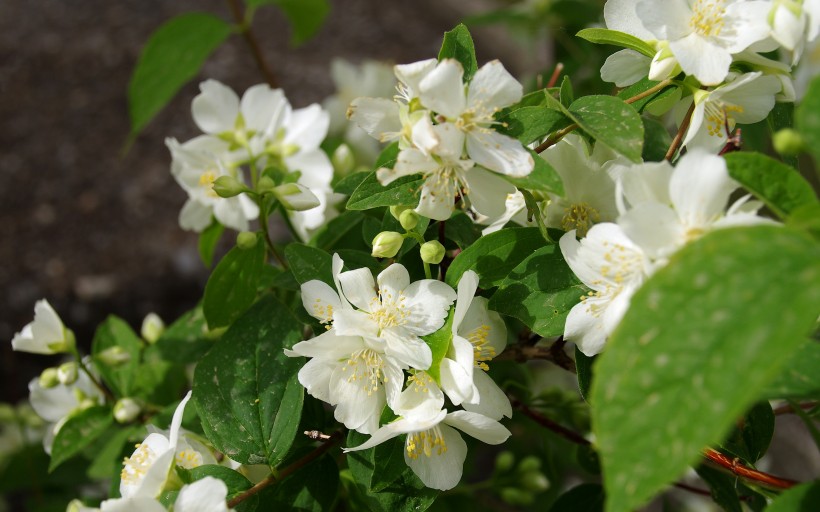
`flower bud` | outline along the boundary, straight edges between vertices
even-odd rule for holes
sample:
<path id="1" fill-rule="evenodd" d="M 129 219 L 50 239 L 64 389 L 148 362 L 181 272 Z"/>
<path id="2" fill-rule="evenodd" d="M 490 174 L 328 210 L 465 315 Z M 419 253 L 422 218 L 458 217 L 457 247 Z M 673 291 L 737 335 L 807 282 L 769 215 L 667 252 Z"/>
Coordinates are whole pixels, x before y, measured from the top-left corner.
<path id="1" fill-rule="evenodd" d="M 150 344 L 156 343 L 164 331 L 165 329 L 165 325 L 162 319 L 155 313 L 151 312 L 144 319 L 141 326 L 141 335 L 144 340 Z"/>
<path id="2" fill-rule="evenodd" d="M 515 457 L 513 453 L 509 451 L 504 451 L 499 453 L 496 459 L 495 463 L 495 467 L 498 472 L 501 473 L 509 471 L 512 467 L 515 461 Z"/>
<path id="3" fill-rule="evenodd" d="M 334 169 L 339 176 L 344 176 L 350 173 L 354 168 L 356 163 L 355 158 L 351 149 L 346 143 L 341 143 L 334 151 L 331 160 Z"/>
<path id="4" fill-rule="evenodd" d="M 86 506 L 80 499 L 75 499 L 70 502 L 67 506 L 66 512 L 91 512 L 99 510 L 99 509 Z"/>
<path id="5" fill-rule="evenodd" d="M 286 209 L 297 211 L 303 211 L 312 209 L 320 206 L 320 202 L 317 196 L 308 188 L 302 185 L 295 183 L 287 183 L 274 188 L 273 193 Z"/>
<path id="6" fill-rule="evenodd" d="M 17 414 L 13 406 L 9 404 L 5 403 L 0 403 L 0 425 L 15 422 L 17 419 Z"/>
<path id="7" fill-rule="evenodd" d="M 115 403 L 113 410 L 113 415 L 117 422 L 122 423 L 128 423 L 136 419 L 140 413 L 142 409 L 139 403 L 134 399 L 126 397 L 119 400 Z"/>
<path id="8" fill-rule="evenodd" d="M 131 360 L 131 355 L 120 346 L 114 346 L 99 352 L 101 353 L 96 354 L 95 358 L 104 364 L 108 366 L 116 367 L 128 362 Z"/>
<path id="9" fill-rule="evenodd" d="M 223 198 L 230 198 L 248 190 L 247 187 L 234 177 L 226 175 L 218 177 L 213 183 L 213 191 L 219 196 Z"/>
<path id="10" fill-rule="evenodd" d="M 537 470 L 533 472 L 528 472 L 522 475 L 520 479 L 521 486 L 525 489 L 536 493 L 545 491 L 550 487 L 550 483 L 546 476 Z"/>
<path id="11" fill-rule="evenodd" d="M 406 205 L 393 205 L 388 208 L 391 214 L 396 220 L 400 220 L 400 215 L 405 211 L 414 207 Z"/>
<path id="12" fill-rule="evenodd" d="M 46 389 L 52 388 L 56 386 L 60 383 L 59 380 L 57 370 L 56 368 L 46 368 L 39 377 L 39 382 L 40 386 Z"/>
<path id="13" fill-rule="evenodd" d="M 661 81 L 676 75 L 681 71 L 679 64 L 667 43 L 663 43 L 660 49 L 654 56 L 650 65 L 650 69 L 648 75 L 649 80 L 656 81 Z"/>
<path id="14" fill-rule="evenodd" d="M 258 181 L 256 186 L 256 190 L 261 194 L 270 193 L 276 188 L 276 184 L 273 179 L 268 176 L 262 176 Z"/>
<path id="15" fill-rule="evenodd" d="M 429 264 L 438 264 L 442 261 L 445 254 L 445 248 L 441 243 L 435 240 L 431 240 L 421 245 L 420 252 L 422 261 Z"/>
<path id="16" fill-rule="evenodd" d="M 527 456 L 521 460 L 518 466 L 518 471 L 522 473 L 532 472 L 539 471 L 541 467 L 541 462 L 539 458 L 535 456 Z"/>
<path id="17" fill-rule="evenodd" d="M 57 369 L 57 376 L 60 383 L 67 386 L 72 384 L 77 381 L 78 375 L 78 366 L 76 362 L 71 361 L 60 365 Z"/>
<path id="18" fill-rule="evenodd" d="M 395 256 L 401 248 L 405 237 L 399 233 L 390 231 L 386 231 L 379 233 L 372 241 L 373 248 L 371 253 L 373 257 L 382 258 L 391 258 Z"/>
<path id="19" fill-rule="evenodd" d="M 243 250 L 248 250 L 254 248 L 258 242 L 258 238 L 257 233 L 253 232 L 244 231 L 237 234 L 236 243 L 237 247 Z"/>
<path id="20" fill-rule="evenodd" d="M 407 209 L 402 212 L 399 216 L 399 221 L 401 225 L 405 230 L 409 231 L 413 229 L 418 225 L 420 217 L 418 213 L 411 209 Z"/>
<path id="21" fill-rule="evenodd" d="M 500 497 L 506 502 L 512 505 L 526 506 L 531 504 L 535 501 L 532 493 L 512 487 L 505 487 L 500 490 Z"/>
<path id="22" fill-rule="evenodd" d="M 772 141 L 775 149 L 779 154 L 789 156 L 796 155 L 803 151 L 805 147 L 804 141 L 799 132 L 789 128 L 782 129 L 774 133 Z"/>

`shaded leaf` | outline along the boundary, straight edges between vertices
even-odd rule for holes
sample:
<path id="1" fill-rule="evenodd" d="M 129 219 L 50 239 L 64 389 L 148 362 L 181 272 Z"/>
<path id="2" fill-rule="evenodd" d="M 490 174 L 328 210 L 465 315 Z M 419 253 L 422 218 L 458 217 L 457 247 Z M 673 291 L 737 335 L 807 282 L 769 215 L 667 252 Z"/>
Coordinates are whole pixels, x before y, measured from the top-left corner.
<path id="1" fill-rule="evenodd" d="M 257 285 L 260 278 L 265 261 L 266 245 L 260 239 L 253 248 L 244 249 L 237 246 L 230 250 L 219 262 L 209 278 L 205 288 L 202 309 L 208 325 L 211 329 L 228 326 L 237 318 L 253 303 L 257 293 Z"/>
<path id="2" fill-rule="evenodd" d="M 70 416 L 57 433 L 53 442 L 49 467 L 49 473 L 67 460 L 76 455 L 109 429 L 115 423 L 110 407 L 99 405 L 85 409 Z"/>

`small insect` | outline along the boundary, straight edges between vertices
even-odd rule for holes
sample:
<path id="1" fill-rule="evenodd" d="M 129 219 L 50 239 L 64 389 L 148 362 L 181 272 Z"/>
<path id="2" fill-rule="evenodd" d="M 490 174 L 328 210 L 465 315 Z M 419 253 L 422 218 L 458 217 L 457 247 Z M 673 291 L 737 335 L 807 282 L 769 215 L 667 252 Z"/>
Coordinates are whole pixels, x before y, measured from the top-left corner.
<path id="1" fill-rule="evenodd" d="M 729 123 L 729 117 L 724 110 L 724 122 L 727 138 L 728 139 L 726 143 L 719 153 L 720 156 L 731 152 L 740 151 L 742 147 L 741 128 L 736 128 L 734 135 L 732 135 Z"/>

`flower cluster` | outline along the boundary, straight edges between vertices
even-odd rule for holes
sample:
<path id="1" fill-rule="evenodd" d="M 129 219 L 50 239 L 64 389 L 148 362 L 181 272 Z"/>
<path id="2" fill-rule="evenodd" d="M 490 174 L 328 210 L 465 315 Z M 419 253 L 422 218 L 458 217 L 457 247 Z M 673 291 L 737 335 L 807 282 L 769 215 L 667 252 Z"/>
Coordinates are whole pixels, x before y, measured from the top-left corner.
<path id="1" fill-rule="evenodd" d="M 249 169 L 252 189 L 257 190 L 268 179 L 270 192 L 286 209 L 296 232 L 304 239 L 329 218 L 327 210 L 334 197 L 330 185 L 333 175 L 333 169 L 329 159 L 319 146 L 327 133 L 329 116 L 317 103 L 301 109 L 293 109 L 281 90 L 262 84 L 249 88 L 241 99 L 228 87 L 214 80 L 208 80 L 200 84 L 201 93 L 192 101 L 192 112 L 195 123 L 205 133 L 181 144 L 171 137 L 166 142 L 173 157 L 172 174 L 189 197 L 180 214 L 179 221 L 182 228 L 199 232 L 208 227 L 214 218 L 223 225 L 239 231 L 247 231 L 250 222 L 260 216 L 259 203 L 250 196 L 243 168 Z"/>
<path id="2" fill-rule="evenodd" d="M 590 290 L 570 312 L 565 325 L 565 339 L 575 342 L 584 354 L 591 356 L 600 352 L 609 336 L 627 311 L 631 297 L 649 275 L 666 264 L 673 253 L 687 243 L 714 229 L 731 226 L 750 225 L 774 222 L 756 214 L 761 204 L 744 196 L 729 204 L 730 195 L 740 186 L 729 176 L 724 159 L 703 150 L 693 150 L 681 157 L 674 168 L 667 162 L 617 166 L 612 173 L 617 176 L 615 199 L 619 214 L 615 222 L 604 222 L 594 225 L 580 241 L 575 238 L 582 234 L 574 228 L 560 238 L 560 247 L 566 261 L 576 275 Z"/>
<path id="3" fill-rule="evenodd" d="M 307 312 L 325 326 L 326 331 L 313 338 L 296 344 L 286 355 L 311 358 L 298 373 L 299 381 L 311 395 L 334 406 L 335 418 L 349 428 L 372 436 L 369 441 L 348 451 L 365 449 L 406 433 L 405 461 L 428 487 L 448 490 L 459 482 L 467 446 L 452 426 L 487 443 L 498 444 L 507 439 L 510 432 L 497 421 L 511 414 L 510 402 L 485 372 L 488 361 L 505 348 L 506 329 L 499 315 L 488 310 L 486 298 L 474 297 L 478 281 L 475 272 L 465 272 L 456 291 L 440 281 L 427 279 L 411 283 L 407 270 L 400 264 L 391 265 L 374 279 L 368 268 L 343 271 L 344 263 L 337 254 L 332 258 L 335 288 L 316 280 L 302 284 L 302 301 Z M 385 405 L 397 416 L 397 420 L 379 426 Z M 454 406 L 461 405 L 464 410 L 449 412 L 445 407 L 445 394 Z"/>
<path id="4" fill-rule="evenodd" d="M 381 98 L 358 98 L 350 104 L 348 118 L 380 142 L 398 141 L 400 152 L 393 168 L 382 168 L 377 171 L 377 177 L 384 186 L 403 176 L 421 173 L 425 179 L 416 211 L 423 216 L 438 220 L 448 220 L 458 199 L 484 216 L 496 217 L 504 211 L 504 202 L 508 193 L 514 192 L 514 187 L 499 176 L 520 177 L 528 175 L 534 167 L 534 159 L 517 140 L 497 132 L 493 127 L 499 123 L 493 117 L 500 109 L 514 104 L 522 98 L 522 87 L 498 61 L 489 62 L 479 69 L 468 83 L 464 83 L 465 70 L 458 61 L 452 59 L 428 60 L 394 67 L 399 83 L 394 101 Z"/>

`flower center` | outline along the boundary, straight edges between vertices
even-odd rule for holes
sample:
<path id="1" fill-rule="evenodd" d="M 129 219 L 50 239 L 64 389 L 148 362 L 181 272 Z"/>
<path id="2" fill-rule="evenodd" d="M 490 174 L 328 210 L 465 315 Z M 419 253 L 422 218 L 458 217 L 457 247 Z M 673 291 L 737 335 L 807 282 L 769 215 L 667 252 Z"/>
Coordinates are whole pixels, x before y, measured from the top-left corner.
<path id="1" fill-rule="evenodd" d="M 729 104 L 719 101 L 707 101 L 704 108 L 704 115 L 708 133 L 711 136 L 722 137 L 725 135 L 729 136 L 726 132 L 734 126 L 735 122 L 732 113 L 742 113 L 744 110 L 742 106 Z"/>
<path id="2" fill-rule="evenodd" d="M 378 391 L 381 385 L 388 380 L 383 371 L 384 365 L 381 355 L 370 349 L 362 349 L 352 354 L 350 358 L 347 360 L 347 364 L 342 366 L 342 371 L 352 370 L 347 382 L 355 382 L 360 381 L 363 388 L 369 396 L 374 392 Z"/>
<path id="3" fill-rule="evenodd" d="M 371 318 L 376 322 L 379 327 L 380 331 L 384 329 L 401 326 L 407 323 L 407 319 L 410 313 L 404 303 L 407 299 L 400 291 L 397 297 L 385 288 L 383 288 L 378 292 L 378 297 L 374 297 L 371 302 Z"/>
<path id="4" fill-rule="evenodd" d="M 724 17 L 725 13 L 724 0 L 696 0 L 692 8 L 692 15 L 689 21 L 689 26 L 692 31 L 704 37 L 713 37 L 719 35 L 724 25 Z"/>
<path id="5" fill-rule="evenodd" d="M 426 371 L 415 371 L 407 378 L 407 387 L 410 388 L 412 387 L 414 392 L 428 393 L 430 385 L 433 384 L 433 379 Z"/>
<path id="6" fill-rule="evenodd" d="M 577 236 L 584 237 L 592 225 L 600 221 L 600 213 L 586 202 L 572 204 L 564 210 L 564 215 L 561 221 L 561 226 L 564 231 L 569 231 L 573 229 L 577 230 Z"/>
<path id="7" fill-rule="evenodd" d="M 334 308 L 332 304 L 326 304 L 319 298 L 317 298 L 312 306 L 312 316 L 315 318 L 320 318 L 320 323 L 324 325 L 326 329 L 330 330 L 333 318 Z"/>
<path id="8" fill-rule="evenodd" d="M 603 242 L 605 250 L 604 259 L 608 264 L 600 267 L 601 275 L 613 282 L 620 287 L 626 280 L 631 278 L 642 268 L 643 260 L 640 254 L 633 250 L 617 243 Z"/>
<path id="9" fill-rule="evenodd" d="M 141 481 L 156 459 L 157 455 L 146 443 L 135 444 L 136 450 L 129 458 L 124 459 L 124 466 L 121 472 L 121 481 L 128 485 L 136 485 Z"/>
<path id="10" fill-rule="evenodd" d="M 187 469 L 191 469 L 202 465 L 203 461 L 201 454 L 193 449 L 186 449 L 176 453 L 175 461 L 176 465 L 181 466 Z"/>
<path id="11" fill-rule="evenodd" d="M 199 181 L 199 185 L 206 189 L 206 195 L 215 198 L 219 197 L 217 193 L 214 190 L 213 186 L 217 176 L 215 172 L 209 170 L 201 175 Z"/>
<path id="12" fill-rule="evenodd" d="M 489 368 L 486 362 L 494 358 L 496 354 L 495 348 L 489 344 L 488 336 L 491 330 L 490 326 L 485 324 L 478 327 L 468 334 L 466 338 L 473 345 L 474 355 L 474 362 L 475 366 L 487 372 Z"/>
<path id="13" fill-rule="evenodd" d="M 407 434 L 406 447 L 407 456 L 412 459 L 417 459 L 421 453 L 428 457 L 432 456 L 435 450 L 435 455 L 441 455 L 447 451 L 446 445 L 438 425 L 425 431 Z"/>

